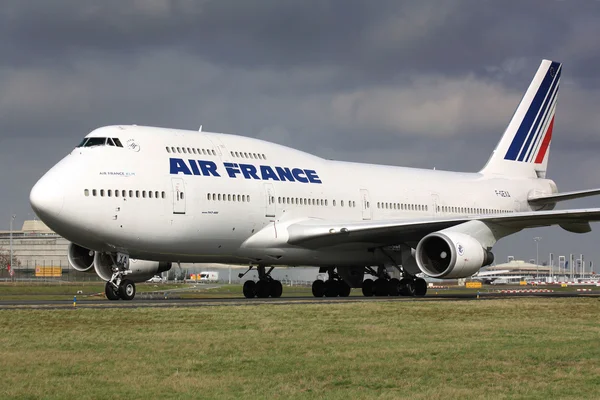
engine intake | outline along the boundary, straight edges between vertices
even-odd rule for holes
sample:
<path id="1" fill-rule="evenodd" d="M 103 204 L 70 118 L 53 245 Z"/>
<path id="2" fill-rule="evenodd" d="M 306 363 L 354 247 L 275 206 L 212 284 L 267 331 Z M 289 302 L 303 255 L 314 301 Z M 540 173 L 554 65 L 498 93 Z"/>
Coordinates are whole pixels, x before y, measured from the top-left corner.
<path id="1" fill-rule="evenodd" d="M 491 264 L 494 260 L 494 256 L 491 252 L 484 249 L 478 240 L 471 236 L 463 233 L 450 231 L 448 232 L 434 232 L 424 237 L 417 245 L 415 256 L 417 264 L 420 270 L 427 275 L 434 278 L 463 278 L 471 276 L 484 266 Z"/>
<path id="2" fill-rule="evenodd" d="M 94 251 L 80 246 L 71 242 L 68 247 L 68 260 L 70 265 L 76 270 L 82 272 L 90 271 L 94 265 Z"/>
<path id="3" fill-rule="evenodd" d="M 141 282 L 145 281 L 153 276 L 170 270 L 172 266 L 172 262 L 163 262 L 129 259 L 129 268 L 132 272 L 126 275 L 127 277 L 135 282 Z M 93 264 L 95 271 L 100 278 L 106 281 L 111 279 L 113 272 L 113 261 L 109 254 L 105 253 L 96 252 Z"/>

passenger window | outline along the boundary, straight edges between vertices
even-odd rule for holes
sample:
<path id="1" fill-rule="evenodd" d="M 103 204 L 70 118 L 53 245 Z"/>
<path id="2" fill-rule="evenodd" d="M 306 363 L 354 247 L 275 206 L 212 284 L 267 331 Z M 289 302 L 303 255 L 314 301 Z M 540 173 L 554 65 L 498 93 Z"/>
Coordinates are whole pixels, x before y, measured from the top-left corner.
<path id="1" fill-rule="evenodd" d="M 120 192 L 118 191 L 120 190 L 115 190 L 115 197 L 119 197 Z"/>
<path id="2" fill-rule="evenodd" d="M 196 154 L 196 150 L 197 149 L 193 148 L 192 149 L 193 154 Z"/>
<path id="3" fill-rule="evenodd" d="M 126 197 L 126 191 L 124 190 L 122 190 L 122 197 Z"/>
<path id="4" fill-rule="evenodd" d="M 215 150 L 212 150 L 212 155 L 216 155 L 216 154 Z"/>
<path id="5" fill-rule="evenodd" d="M 167 153 L 170 153 L 170 150 L 168 146 L 166 148 Z"/>
<path id="6" fill-rule="evenodd" d="M 133 191 L 131 190 L 129 190 L 129 196 L 130 198 L 133 197 Z"/>
<path id="7" fill-rule="evenodd" d="M 98 190 L 94 189 L 92 191 L 92 196 L 95 196 L 93 197 L 97 196 L 97 191 Z"/>
<path id="8" fill-rule="evenodd" d="M 136 198 L 139 198 L 140 196 L 140 191 L 138 190 L 136 190 Z"/>
<path id="9" fill-rule="evenodd" d="M 182 148 L 183 153 L 186 154 L 187 154 L 186 148 Z"/>
<path id="10" fill-rule="evenodd" d="M 184 193 L 182 192 L 180 192 L 180 199 L 183 200 L 184 198 Z"/>
<path id="11" fill-rule="evenodd" d="M 146 192 L 144 189 L 142 192 L 142 198 L 146 198 Z"/>
<path id="12" fill-rule="evenodd" d="M 148 192 L 149 198 L 153 198 L 153 192 L 151 191 Z"/>
<path id="13" fill-rule="evenodd" d="M 229 193 L 227 196 L 227 200 L 230 201 L 231 201 L 231 196 Z"/>
<path id="14" fill-rule="evenodd" d="M 211 198 L 211 194 L 209 194 L 211 193 L 207 194 L 207 200 L 209 200 L 210 202 Z"/>
<path id="15" fill-rule="evenodd" d="M 89 189 L 85 189 L 84 192 L 84 194 L 86 197 L 89 196 Z"/>
<path id="16" fill-rule="evenodd" d="M 238 193 L 237 198 L 238 203 L 240 200 L 241 202 L 241 197 Z"/>
<path id="17" fill-rule="evenodd" d="M 161 196 L 164 200 L 166 198 L 166 194 L 163 190 L 161 193 Z"/>
<path id="18" fill-rule="evenodd" d="M 234 157 L 235 156 L 233 151 L 230 151 L 231 156 Z"/>
<path id="19" fill-rule="evenodd" d="M 104 197 L 104 191 L 102 188 L 100 191 L 100 196 L 103 197 Z"/>

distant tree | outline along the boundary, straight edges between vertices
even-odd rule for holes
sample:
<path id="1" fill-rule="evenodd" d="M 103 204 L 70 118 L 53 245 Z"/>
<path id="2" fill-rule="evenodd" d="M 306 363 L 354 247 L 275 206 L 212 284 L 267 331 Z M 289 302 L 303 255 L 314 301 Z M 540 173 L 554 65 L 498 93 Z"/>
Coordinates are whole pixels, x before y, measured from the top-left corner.
<path id="1" fill-rule="evenodd" d="M 10 250 L 6 250 L 2 248 L 0 248 L 0 270 L 6 270 L 7 268 L 10 263 Z M 12 267 L 17 268 L 21 266 L 21 262 L 20 261 L 17 257 L 15 252 L 13 251 Z"/>

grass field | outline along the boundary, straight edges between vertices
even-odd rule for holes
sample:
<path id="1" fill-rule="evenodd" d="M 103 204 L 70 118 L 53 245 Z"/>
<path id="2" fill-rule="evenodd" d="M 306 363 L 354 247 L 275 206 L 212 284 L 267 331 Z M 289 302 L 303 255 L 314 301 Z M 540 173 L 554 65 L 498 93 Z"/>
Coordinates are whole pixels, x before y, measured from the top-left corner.
<path id="1" fill-rule="evenodd" d="M 476 398 L 600 399 L 600 298 L 517 298 L 501 300 L 469 301 L 386 302 L 327 304 L 231 306 L 181 308 L 30 310 L 0 310 L 0 398 L 96 399 L 101 398 L 142 399 L 161 398 L 190 399 L 200 398 L 307 399 L 406 398 L 423 399 Z"/>

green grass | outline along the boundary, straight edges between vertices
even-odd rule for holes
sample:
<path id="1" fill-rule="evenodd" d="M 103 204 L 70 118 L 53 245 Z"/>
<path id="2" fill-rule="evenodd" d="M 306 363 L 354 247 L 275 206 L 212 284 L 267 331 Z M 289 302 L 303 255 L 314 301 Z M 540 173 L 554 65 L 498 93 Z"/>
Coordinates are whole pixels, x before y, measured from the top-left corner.
<path id="1" fill-rule="evenodd" d="M 600 398 L 600 322 L 600 298 L 520 298 L 514 299 L 474 301 L 382 302 L 327 304 L 231 306 L 181 308 L 30 310 L 0 310 L 0 398 L 95 399 L 99 398 L 252 399 L 355 399 L 372 398 L 451 399 L 456 398 L 495 399 Z"/>

